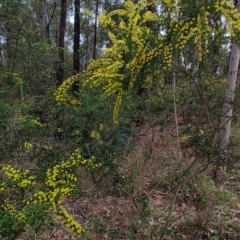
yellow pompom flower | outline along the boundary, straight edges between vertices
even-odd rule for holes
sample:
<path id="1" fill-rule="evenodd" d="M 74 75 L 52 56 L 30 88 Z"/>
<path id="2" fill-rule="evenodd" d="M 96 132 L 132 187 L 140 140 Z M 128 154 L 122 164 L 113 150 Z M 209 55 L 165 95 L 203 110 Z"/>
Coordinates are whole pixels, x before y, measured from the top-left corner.
<path id="1" fill-rule="evenodd" d="M 158 16 L 152 12 L 150 11 L 146 11 L 143 16 L 143 22 L 152 21 L 157 21 L 158 20 Z"/>
<path id="2" fill-rule="evenodd" d="M 29 149 L 27 150 L 32 149 L 33 146 L 32 143 L 28 142 L 24 142 L 24 148 Z"/>

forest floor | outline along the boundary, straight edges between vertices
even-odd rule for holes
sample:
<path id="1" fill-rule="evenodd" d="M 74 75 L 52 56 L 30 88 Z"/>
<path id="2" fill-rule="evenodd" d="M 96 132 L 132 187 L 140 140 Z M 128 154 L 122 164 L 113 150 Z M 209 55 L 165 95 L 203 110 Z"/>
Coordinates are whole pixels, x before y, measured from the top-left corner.
<path id="1" fill-rule="evenodd" d="M 80 238 L 71 235 L 56 219 L 54 228 L 45 229 L 34 237 L 39 240 L 46 240 L 89 239 L 93 240 L 114 239 L 134 239 L 138 240 L 159 239 L 161 230 L 166 222 L 170 206 L 173 204 L 170 223 L 164 239 L 235 239 L 240 240 L 240 169 L 230 173 L 223 173 L 223 178 L 217 182 L 212 176 L 212 169 L 210 165 L 205 172 L 194 175 L 200 167 L 200 163 L 194 166 L 193 175 L 186 179 L 179 187 L 175 202 L 174 200 L 175 184 L 174 176 L 178 171 L 179 164 L 175 129 L 162 130 L 159 126 L 144 126 L 138 129 L 138 134 L 130 138 L 128 144 L 134 146 L 120 159 L 116 159 L 125 183 L 114 185 L 107 179 L 100 181 L 96 184 L 86 171 L 81 170 L 79 183 L 83 192 L 83 196 L 65 199 L 65 206 L 74 217 L 80 222 L 87 232 L 87 236 Z M 183 165 L 188 166 L 192 163 L 193 159 L 190 154 L 183 154 Z M 17 240 L 29 239 L 29 230 L 27 235 L 23 236 Z"/>

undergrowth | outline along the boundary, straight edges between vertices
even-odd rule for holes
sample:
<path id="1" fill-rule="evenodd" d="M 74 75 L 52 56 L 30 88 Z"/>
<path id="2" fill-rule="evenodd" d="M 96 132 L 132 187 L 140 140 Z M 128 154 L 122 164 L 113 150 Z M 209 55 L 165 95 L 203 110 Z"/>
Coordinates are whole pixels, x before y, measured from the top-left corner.
<path id="1" fill-rule="evenodd" d="M 237 168 L 233 170 L 238 152 L 229 151 L 229 159 L 232 159 L 231 164 L 222 166 L 223 179 L 216 179 L 214 171 L 218 155 L 218 149 L 215 130 L 209 131 L 208 123 L 196 120 L 201 113 L 192 106 L 191 114 L 184 112 L 190 107 L 186 97 L 182 98 L 182 86 L 180 83 L 176 91 L 180 134 L 179 136 L 182 152 L 182 177 L 180 174 L 176 152 L 176 135 L 171 100 L 172 89 L 168 86 L 159 86 L 159 91 L 150 88 L 141 96 L 132 97 L 131 104 L 123 104 L 119 126 L 113 125 L 111 119 L 112 109 L 111 100 L 96 101 L 101 97 L 101 91 L 89 92 L 81 92 L 81 107 L 56 106 L 51 96 L 39 102 L 30 97 L 24 101 L 16 101 L 14 105 L 6 104 L 2 121 L 1 144 L 1 228 L 0 233 L 2 239 L 18 239 L 21 235 L 29 239 L 35 235 L 49 231 L 62 222 L 69 230 L 85 239 L 135 239 L 157 239 L 162 233 L 169 209 L 169 205 L 180 177 L 179 188 L 173 208 L 170 224 L 165 232 L 165 239 L 225 239 L 225 237 L 237 237 L 239 227 L 237 223 L 238 191 L 235 182 L 239 181 Z M 77 202 L 84 198 L 89 206 L 85 218 L 81 218 L 82 225 L 72 216 L 73 212 L 66 203 L 71 194 Z M 108 206 L 101 203 L 100 208 L 108 209 L 108 215 L 93 214 L 98 209 L 90 199 L 97 201 L 106 198 L 110 198 Z M 115 209 L 114 201 L 119 198 L 123 201 L 119 204 L 121 215 L 116 219 L 117 225 L 109 222 Z M 233 139 L 232 149 L 238 149 L 237 139 Z M 41 112 L 45 108 L 50 110 Z M 199 103 L 195 100 L 194 105 Z"/>

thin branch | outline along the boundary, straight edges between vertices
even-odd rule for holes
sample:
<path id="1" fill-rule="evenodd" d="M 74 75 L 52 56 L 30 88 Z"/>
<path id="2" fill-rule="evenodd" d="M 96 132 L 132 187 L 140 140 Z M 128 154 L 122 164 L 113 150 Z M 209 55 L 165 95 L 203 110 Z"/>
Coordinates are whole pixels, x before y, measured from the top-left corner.
<path id="1" fill-rule="evenodd" d="M 156 234 L 153 232 L 152 227 L 152 226 L 147 219 L 143 213 L 139 208 L 136 202 L 135 197 L 135 196 L 131 194 L 127 191 L 120 185 L 119 186 L 119 183 L 117 187 L 123 191 L 123 192 L 129 196 L 130 196 L 133 201 L 133 203 L 135 207 L 142 217 L 147 224 L 148 224 L 151 229 L 152 234 L 156 237 Z M 113 182 L 107 175 L 106 177 L 109 181 Z"/>
<path id="2" fill-rule="evenodd" d="M 206 110 L 206 105 L 204 101 L 203 96 L 199 88 L 197 83 L 196 82 L 194 77 L 193 74 L 190 73 L 186 68 L 187 67 L 183 67 L 184 72 L 191 77 L 192 80 L 197 90 L 199 96 L 201 100 L 203 108 L 204 108 L 204 112 L 209 126 L 212 133 L 213 131 L 213 130 L 210 120 L 207 109 Z M 175 63 L 172 64 L 176 65 L 174 66 L 181 67 Z"/>
<path id="3" fill-rule="evenodd" d="M 174 193 L 173 198 L 169 207 L 169 209 L 165 224 L 161 230 L 161 234 L 159 239 L 162 240 L 164 237 L 169 226 L 172 215 L 173 210 L 176 200 L 179 188 L 181 181 L 180 181 L 183 176 L 182 173 L 182 156 L 180 144 L 179 130 L 178 125 L 177 109 L 176 102 L 176 80 L 174 75 L 173 78 L 173 96 L 174 112 L 176 129 L 177 141 L 178 158 L 179 162 L 179 176 L 177 180 L 176 187 Z"/>
<path id="4" fill-rule="evenodd" d="M 225 122 L 221 124 L 219 128 L 221 129 L 223 127 L 236 115 L 239 111 L 240 109 L 238 109 L 231 115 L 233 116 L 229 117 L 228 118 Z"/>
<path id="5" fill-rule="evenodd" d="M 146 218 L 142 211 L 140 210 L 137 204 L 134 196 L 131 196 L 131 193 L 130 195 L 132 198 L 134 205 L 142 217 L 145 221 L 150 227 L 151 228 L 152 228 L 151 224 L 149 222 Z"/>
<path id="6" fill-rule="evenodd" d="M 46 33 L 48 38 L 50 38 L 50 28 L 49 30 L 51 22 L 53 18 L 56 8 L 56 2 L 54 2 L 54 8 L 52 12 L 52 14 L 49 21 L 46 26 Z"/>

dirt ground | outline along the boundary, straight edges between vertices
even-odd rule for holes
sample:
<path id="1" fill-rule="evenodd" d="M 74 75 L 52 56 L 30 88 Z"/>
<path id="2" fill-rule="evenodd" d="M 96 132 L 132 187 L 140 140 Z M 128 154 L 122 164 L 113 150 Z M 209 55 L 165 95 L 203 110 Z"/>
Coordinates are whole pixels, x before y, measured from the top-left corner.
<path id="1" fill-rule="evenodd" d="M 129 144 L 134 143 L 134 147 L 121 158 L 116 160 L 120 167 L 120 171 L 124 180 L 124 184 L 113 186 L 111 182 L 106 179 L 98 184 L 94 184 L 88 173 L 83 171 L 79 183 L 83 191 L 84 195 L 80 197 L 72 197 L 65 200 L 65 206 L 69 211 L 82 225 L 87 232 L 87 236 L 79 238 L 72 235 L 56 220 L 56 226 L 50 229 L 46 229 L 35 236 L 35 239 L 42 240 L 51 240 L 90 239 L 94 240 L 113 239 L 135 239 L 139 240 L 154 239 L 158 239 L 162 228 L 166 222 L 166 218 L 170 207 L 173 202 L 175 185 L 174 184 L 173 174 L 178 171 L 178 156 L 176 144 L 176 132 L 172 129 L 162 131 L 159 126 L 150 127 L 145 126 L 138 130 L 138 134 L 129 139 Z M 221 187 L 213 181 L 209 175 L 210 169 L 203 174 L 204 181 L 192 183 L 193 187 L 183 183 L 179 188 L 177 196 L 172 209 L 171 220 L 165 239 L 240 239 L 240 233 L 236 232 L 240 229 L 240 177 L 230 176 L 226 178 L 222 184 L 223 187 L 229 187 L 234 194 L 230 196 L 221 196 Z M 221 238 L 213 238 L 217 233 L 214 226 L 219 224 L 224 224 L 229 227 L 222 226 Z M 194 160 L 190 157 L 183 160 L 186 167 Z M 26 235 L 22 235 L 18 240 L 28 239 Z M 222 189 L 222 195 L 229 193 Z M 130 188 L 133 189 L 131 194 L 128 193 Z M 215 198 L 220 195 L 219 199 Z"/>

